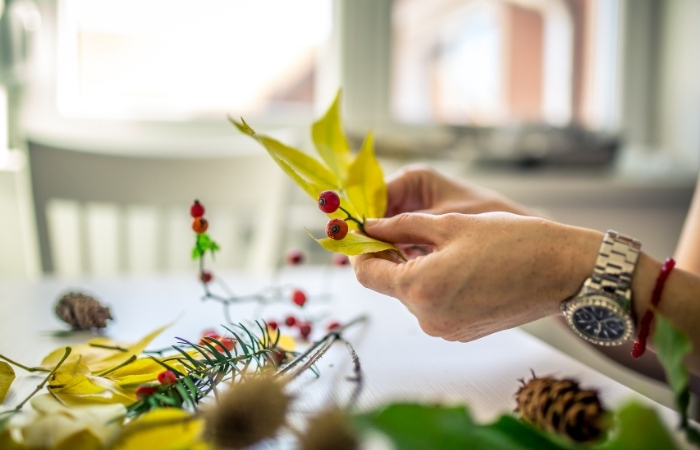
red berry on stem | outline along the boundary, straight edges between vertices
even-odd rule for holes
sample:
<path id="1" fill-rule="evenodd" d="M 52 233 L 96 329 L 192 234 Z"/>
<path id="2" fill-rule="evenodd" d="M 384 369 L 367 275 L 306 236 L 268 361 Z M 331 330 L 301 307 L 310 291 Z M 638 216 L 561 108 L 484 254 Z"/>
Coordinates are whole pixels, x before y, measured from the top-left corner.
<path id="1" fill-rule="evenodd" d="M 272 330 L 277 330 L 279 327 L 278 323 L 275 321 L 268 321 L 267 324 L 268 328 Z"/>
<path id="2" fill-rule="evenodd" d="M 192 228 L 197 234 L 201 234 L 205 233 L 208 228 L 208 222 L 205 218 L 201 217 L 196 217 L 193 222 L 192 227 Z"/>
<path id="3" fill-rule="evenodd" d="M 223 344 L 223 345 L 226 349 L 230 351 L 234 349 L 236 342 L 235 338 L 228 336 L 224 336 L 217 340 Z M 222 350 L 217 344 L 217 349 L 221 352 L 223 352 L 223 348 Z"/>
<path id="4" fill-rule="evenodd" d="M 293 265 L 298 265 L 303 263 L 305 259 L 305 255 L 301 250 L 293 249 L 288 252 L 286 256 L 286 260 L 288 264 Z"/>
<path id="5" fill-rule="evenodd" d="M 144 399 L 153 395 L 157 392 L 157 388 L 155 386 L 149 385 L 142 385 L 137 388 L 137 389 L 135 393 L 136 397 L 140 400 L 144 400 Z"/>
<path id="6" fill-rule="evenodd" d="M 177 379 L 177 377 L 173 371 L 169 370 L 166 370 L 158 374 L 158 380 L 160 384 L 165 385 L 172 385 L 176 383 Z"/>
<path id="7" fill-rule="evenodd" d="M 329 221 L 326 226 L 326 233 L 329 238 L 336 240 L 341 240 L 347 235 L 348 231 L 348 224 L 343 220 L 338 218 L 334 218 Z"/>
<path id="8" fill-rule="evenodd" d="M 290 327 L 294 326 L 297 322 L 296 318 L 295 317 L 290 315 L 291 316 L 286 317 L 285 322 L 286 325 Z"/>
<path id="9" fill-rule="evenodd" d="M 337 193 L 331 190 L 326 190 L 321 193 L 318 198 L 318 205 L 320 210 L 325 213 L 332 213 L 339 209 L 340 203 L 340 199 Z"/>
<path id="10" fill-rule="evenodd" d="M 332 261 L 333 265 L 338 266 L 345 266 L 349 264 L 349 259 L 346 255 L 339 253 L 334 253 L 332 257 Z"/>
<path id="11" fill-rule="evenodd" d="M 198 200 L 194 200 L 194 202 L 191 207 L 190 209 L 190 213 L 193 218 L 201 217 L 203 216 L 205 212 L 205 208 L 204 207 Z"/>
<path id="12" fill-rule="evenodd" d="M 202 281 L 204 283 L 208 283 L 212 280 L 213 276 L 211 272 L 205 270 L 200 273 L 200 281 Z"/>
<path id="13" fill-rule="evenodd" d="M 305 339 L 307 339 L 310 334 L 311 334 L 312 328 L 310 323 L 304 323 L 299 326 L 300 335 Z"/>
<path id="14" fill-rule="evenodd" d="M 340 327 L 340 323 L 336 321 L 335 321 L 328 324 L 327 329 L 329 331 L 331 331 Z"/>
<path id="15" fill-rule="evenodd" d="M 206 338 L 212 338 L 218 340 L 220 339 L 220 335 L 214 330 L 210 329 L 204 331 L 201 336 L 200 339 L 199 345 L 203 345 L 207 342 L 210 340 Z"/>
<path id="16" fill-rule="evenodd" d="M 301 307 L 303 307 L 306 302 L 307 298 L 306 294 L 303 291 L 299 290 L 294 290 L 292 294 L 292 302 Z"/>

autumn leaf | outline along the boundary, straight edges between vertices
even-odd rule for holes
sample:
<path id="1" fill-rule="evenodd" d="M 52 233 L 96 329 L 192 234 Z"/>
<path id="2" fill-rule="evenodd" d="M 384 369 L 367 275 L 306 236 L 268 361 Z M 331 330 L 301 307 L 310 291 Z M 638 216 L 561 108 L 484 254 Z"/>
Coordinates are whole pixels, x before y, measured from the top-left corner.
<path id="1" fill-rule="evenodd" d="M 361 219 L 383 217 L 386 209 L 387 201 L 387 188 L 384 179 L 384 174 L 374 154 L 372 133 L 368 133 L 360 151 L 350 167 L 345 185 L 348 199 L 355 208 Z"/>
<path id="2" fill-rule="evenodd" d="M 395 251 L 400 255 L 400 251 L 392 244 L 377 240 L 363 234 L 357 233 L 350 233 L 344 238 L 340 240 L 336 240 L 328 238 L 316 239 L 307 229 L 307 233 L 319 243 L 323 248 L 332 252 L 336 252 L 341 253 L 347 256 L 354 256 L 366 253 L 372 253 L 387 250 Z"/>
<path id="3" fill-rule="evenodd" d="M 11 366 L 7 363 L 3 361 L 0 361 L 0 404 L 3 402 L 10 387 L 15 378 L 15 373 Z"/>
<path id="4" fill-rule="evenodd" d="M 344 180 L 349 166 L 351 162 L 352 157 L 347 139 L 343 131 L 340 116 L 340 107 L 341 91 L 339 90 L 331 106 L 323 117 L 312 125 L 312 138 L 318 153 L 331 171 L 336 175 L 339 180 Z"/>
<path id="5" fill-rule="evenodd" d="M 152 410 L 125 425 L 110 449 L 115 450 L 168 449 L 180 448 L 185 449 L 204 449 L 209 448 L 201 439 L 204 426 L 203 419 L 195 417 L 180 409 L 169 408 Z"/>

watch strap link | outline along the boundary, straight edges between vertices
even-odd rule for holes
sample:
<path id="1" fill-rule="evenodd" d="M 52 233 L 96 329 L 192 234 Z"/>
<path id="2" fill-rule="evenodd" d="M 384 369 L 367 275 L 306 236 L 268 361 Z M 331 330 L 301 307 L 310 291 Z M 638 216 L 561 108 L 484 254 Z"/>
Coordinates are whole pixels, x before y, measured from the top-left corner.
<path id="1" fill-rule="evenodd" d="M 598 291 L 602 290 L 615 295 L 619 300 L 624 308 L 629 311 L 630 305 L 630 287 L 632 278 L 641 247 L 641 242 L 618 233 L 609 229 L 602 242 L 592 275 L 585 283 L 585 288 Z"/>

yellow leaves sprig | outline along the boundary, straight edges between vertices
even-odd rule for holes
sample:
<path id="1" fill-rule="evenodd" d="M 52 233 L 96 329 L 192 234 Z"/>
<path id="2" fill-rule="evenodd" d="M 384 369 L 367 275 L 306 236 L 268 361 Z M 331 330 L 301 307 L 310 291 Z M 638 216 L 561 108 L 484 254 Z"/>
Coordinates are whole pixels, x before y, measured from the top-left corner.
<path id="1" fill-rule="evenodd" d="M 243 133 L 253 138 L 259 142 L 283 171 L 305 192 L 316 202 L 321 192 L 328 190 L 336 191 L 341 199 L 342 210 L 328 214 L 328 218 L 337 218 L 346 219 L 344 213 L 362 222 L 368 218 L 383 218 L 387 205 L 387 190 L 382 169 L 374 153 L 374 141 L 372 132 L 368 133 L 357 155 L 353 154 L 343 129 L 340 117 L 340 102 L 341 94 L 339 90 L 334 101 L 324 116 L 313 124 L 311 130 L 312 140 L 319 158 L 314 157 L 298 149 L 286 145 L 268 136 L 257 134 L 243 119 L 239 122 L 229 117 L 230 121 Z M 400 255 L 400 251 L 392 244 L 374 239 L 364 234 L 350 233 L 342 241 L 328 238 L 314 239 L 327 250 L 342 253 L 348 256 L 390 250 Z M 357 230 L 358 226 L 354 221 L 348 221 L 349 229 Z"/>

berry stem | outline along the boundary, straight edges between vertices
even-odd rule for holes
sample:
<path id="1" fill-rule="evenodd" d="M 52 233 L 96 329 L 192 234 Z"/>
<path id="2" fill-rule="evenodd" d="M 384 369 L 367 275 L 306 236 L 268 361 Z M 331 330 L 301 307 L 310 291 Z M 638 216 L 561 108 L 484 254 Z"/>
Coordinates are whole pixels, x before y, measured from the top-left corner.
<path id="1" fill-rule="evenodd" d="M 347 221 L 351 221 L 355 222 L 358 226 L 359 230 L 363 233 L 364 233 L 364 225 L 363 221 L 361 221 L 353 217 L 346 209 L 339 205 L 339 209 L 343 211 L 347 216 L 344 220 Z"/>

